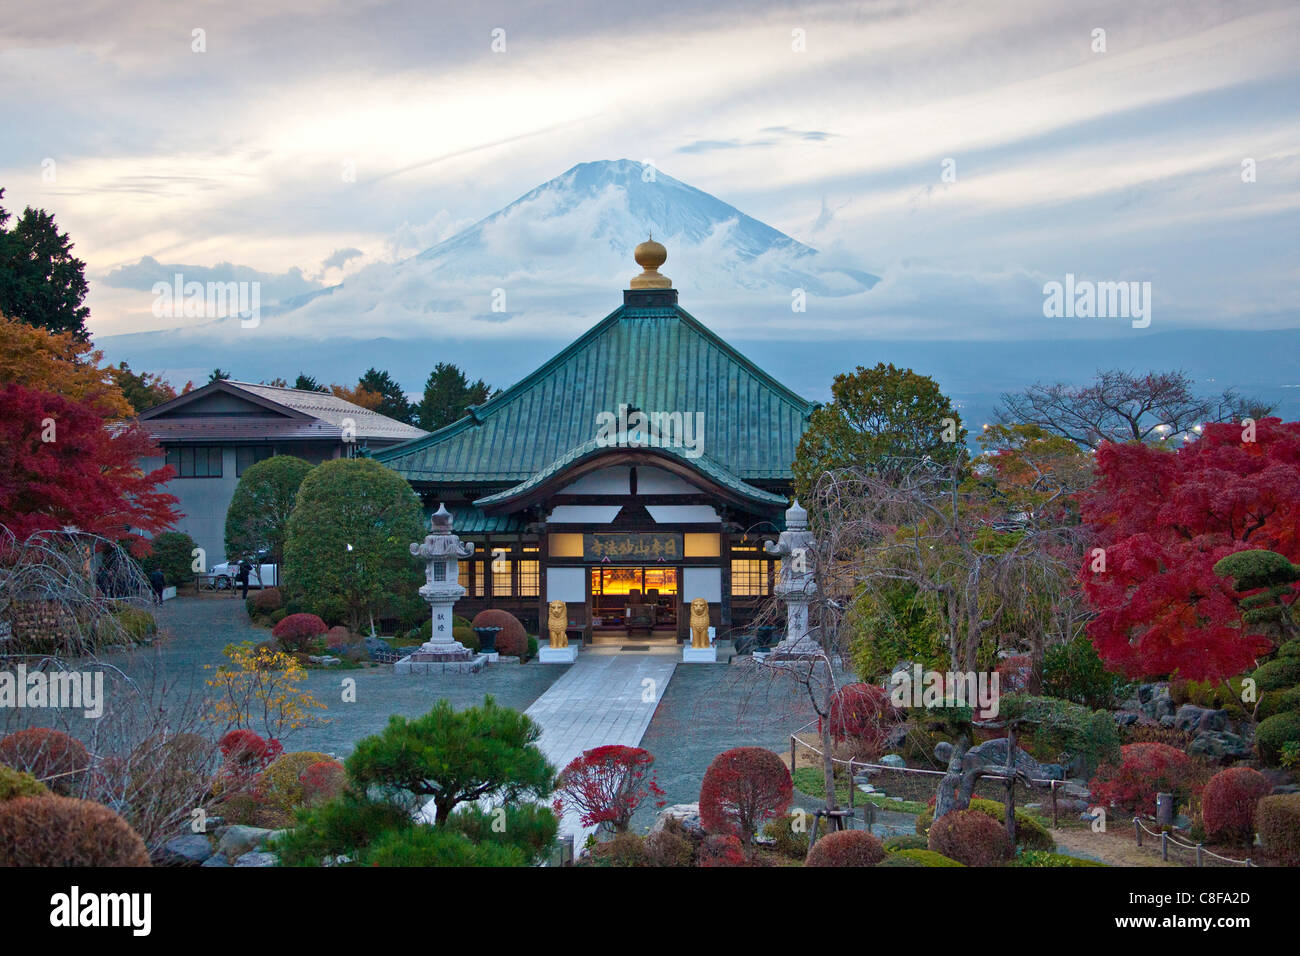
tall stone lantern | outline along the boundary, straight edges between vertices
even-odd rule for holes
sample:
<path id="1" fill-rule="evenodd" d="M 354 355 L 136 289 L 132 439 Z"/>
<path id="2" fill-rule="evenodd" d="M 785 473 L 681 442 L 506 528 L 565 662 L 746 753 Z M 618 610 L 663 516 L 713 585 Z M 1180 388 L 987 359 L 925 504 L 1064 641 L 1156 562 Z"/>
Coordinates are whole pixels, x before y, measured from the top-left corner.
<path id="1" fill-rule="evenodd" d="M 817 591 L 813 570 L 814 548 L 814 536 L 808 529 L 807 511 L 801 507 L 796 499 L 785 513 L 786 529 L 780 534 L 777 542 L 766 542 L 764 552 L 781 558 L 780 574 L 773 593 L 787 605 L 787 635 L 772 652 L 771 659 L 776 660 L 805 658 L 822 654 L 820 645 L 809 633 L 809 606 Z"/>
<path id="2" fill-rule="evenodd" d="M 409 656 L 394 663 L 395 672 L 402 673 L 469 672 L 479 670 L 486 661 L 486 656 L 472 652 L 453 637 L 453 605 L 466 592 L 459 584 L 459 561 L 471 556 L 474 551 L 474 543 L 462 543 L 452 531 L 452 516 L 441 502 L 438 511 L 431 517 L 430 532 L 421 543 L 412 543 L 409 550 L 413 556 L 424 560 L 426 581 L 418 593 L 431 605 L 432 621 L 431 639 Z"/>

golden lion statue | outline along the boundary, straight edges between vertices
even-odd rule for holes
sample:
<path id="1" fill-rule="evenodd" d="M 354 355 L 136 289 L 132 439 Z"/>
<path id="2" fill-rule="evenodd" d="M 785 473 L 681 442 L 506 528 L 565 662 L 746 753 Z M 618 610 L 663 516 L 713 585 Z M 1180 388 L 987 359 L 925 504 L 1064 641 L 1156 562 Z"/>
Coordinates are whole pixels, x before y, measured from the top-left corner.
<path id="1" fill-rule="evenodd" d="M 706 648 L 710 647 L 708 632 L 710 624 L 708 604 L 704 598 L 696 598 L 691 601 L 690 609 L 690 626 L 692 637 L 692 648 Z"/>
<path id="2" fill-rule="evenodd" d="M 550 648 L 563 648 L 568 646 L 567 633 L 568 619 L 566 602 L 558 600 L 549 601 L 548 621 L 549 643 Z"/>

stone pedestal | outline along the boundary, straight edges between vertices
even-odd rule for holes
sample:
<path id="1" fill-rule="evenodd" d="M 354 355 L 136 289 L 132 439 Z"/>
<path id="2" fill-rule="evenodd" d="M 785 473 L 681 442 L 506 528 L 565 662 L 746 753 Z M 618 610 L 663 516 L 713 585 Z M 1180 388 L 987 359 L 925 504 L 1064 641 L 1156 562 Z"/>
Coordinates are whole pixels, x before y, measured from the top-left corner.
<path id="1" fill-rule="evenodd" d="M 570 645 L 563 647 L 541 646 L 538 651 L 538 659 L 541 664 L 570 664 L 576 661 L 579 648 L 575 645 Z"/>
<path id="2" fill-rule="evenodd" d="M 706 648 L 699 648 L 687 645 L 683 649 L 683 663 L 717 663 L 717 651 L 716 646 L 710 646 Z"/>

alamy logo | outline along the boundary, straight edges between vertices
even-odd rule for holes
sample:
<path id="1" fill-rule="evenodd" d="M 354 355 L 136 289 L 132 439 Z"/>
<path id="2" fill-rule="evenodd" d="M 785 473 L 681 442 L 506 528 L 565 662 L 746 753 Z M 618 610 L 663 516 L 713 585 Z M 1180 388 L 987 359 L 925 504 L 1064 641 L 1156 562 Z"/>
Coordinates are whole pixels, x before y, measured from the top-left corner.
<path id="1" fill-rule="evenodd" d="M 891 675 L 890 701 L 898 708 L 970 707 L 986 718 L 996 717 L 999 711 L 1000 677 L 999 672 L 944 672 L 923 670 L 919 665 L 913 665 L 911 670 L 900 670 Z"/>
<path id="2" fill-rule="evenodd" d="M 1090 280 L 1076 280 L 1073 273 L 1067 273 L 1064 282 L 1050 281 L 1043 285 L 1043 315 L 1048 318 L 1129 318 L 1133 328 L 1145 328 L 1150 325 L 1152 314 L 1152 297 L 1151 282 L 1094 282 Z"/>
<path id="3" fill-rule="evenodd" d="M 102 671 L 88 672 L 62 671 L 50 673 L 40 670 L 28 672 L 25 664 L 18 664 L 14 672 L 0 671 L 0 708 L 50 708 L 81 709 L 84 718 L 96 719 L 103 715 L 103 684 L 104 676 Z"/>
<path id="4" fill-rule="evenodd" d="M 156 282 L 151 291 L 155 297 L 152 307 L 153 316 L 160 318 L 219 318 L 238 314 L 242 328 L 257 328 L 260 324 L 260 281 L 205 282 L 191 281 L 185 282 L 182 275 L 178 273 L 173 276 L 173 283 Z"/>
<path id="5" fill-rule="evenodd" d="M 73 885 L 68 893 L 56 893 L 51 898 L 50 926 L 61 928 L 96 927 L 128 927 L 136 937 L 148 936 L 151 931 L 151 893 L 81 893 L 78 886 Z"/>
<path id="6" fill-rule="evenodd" d="M 598 413 L 596 417 L 597 430 L 596 441 L 599 447 L 658 448 L 681 448 L 684 456 L 692 459 L 701 457 L 703 450 L 704 412 L 691 413 L 654 411 L 647 413 L 626 404 L 620 404 L 617 413 L 606 411 Z"/>

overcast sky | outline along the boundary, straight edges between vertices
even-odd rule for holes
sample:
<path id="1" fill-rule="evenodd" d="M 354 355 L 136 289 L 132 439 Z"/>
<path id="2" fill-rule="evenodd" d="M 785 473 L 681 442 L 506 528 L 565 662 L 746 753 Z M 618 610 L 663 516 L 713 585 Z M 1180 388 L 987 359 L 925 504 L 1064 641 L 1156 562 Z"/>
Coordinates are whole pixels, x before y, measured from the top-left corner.
<path id="1" fill-rule="evenodd" d="M 880 331 L 923 338 L 927 321 L 954 335 L 1015 336 L 985 304 L 1069 272 L 1101 280 L 1151 280 L 1159 323 L 1218 328 L 1294 328 L 1300 280 L 1300 6 L 1292 0 L 1244 2 L 1009 2 L 998 0 L 782 5 L 760 3 L 455 3 L 300 0 L 196 3 L 68 0 L 53 4 L 6 0 L 0 22 L 0 183 L 10 212 L 29 204 L 52 210 L 89 266 L 93 331 L 98 335 L 158 327 L 145 293 L 103 281 L 145 258 L 202 268 L 230 264 L 290 295 L 426 249 L 580 161 L 643 159 L 836 259 L 883 278 L 854 308 Z M 617 302 L 592 304 L 591 322 Z M 1242 182 L 1247 159 L 1256 181 Z"/>

